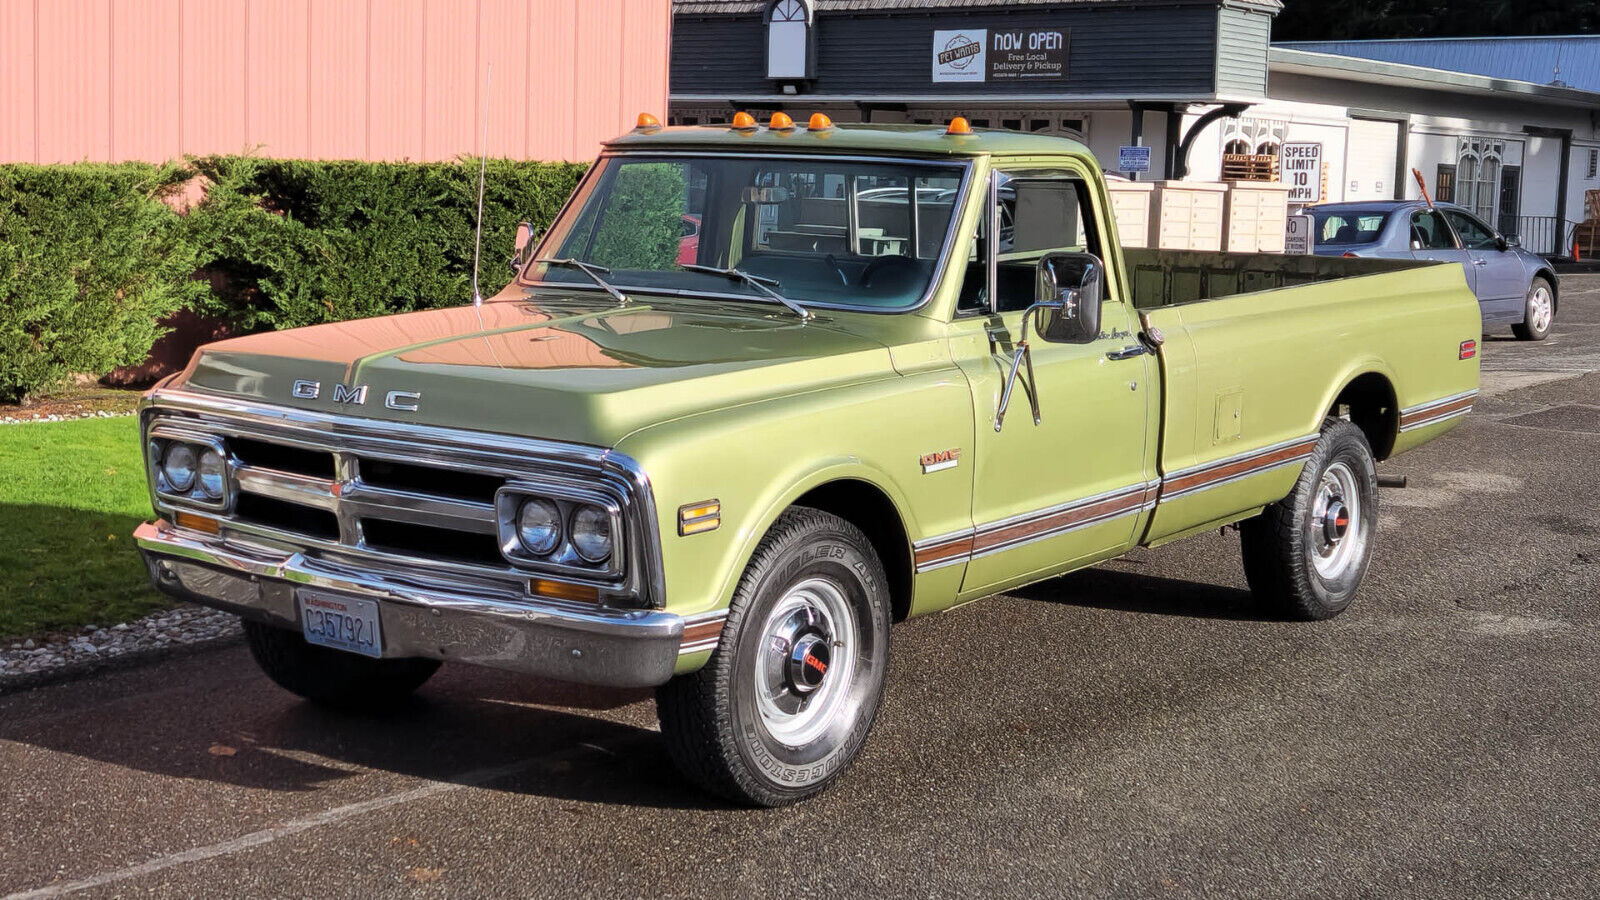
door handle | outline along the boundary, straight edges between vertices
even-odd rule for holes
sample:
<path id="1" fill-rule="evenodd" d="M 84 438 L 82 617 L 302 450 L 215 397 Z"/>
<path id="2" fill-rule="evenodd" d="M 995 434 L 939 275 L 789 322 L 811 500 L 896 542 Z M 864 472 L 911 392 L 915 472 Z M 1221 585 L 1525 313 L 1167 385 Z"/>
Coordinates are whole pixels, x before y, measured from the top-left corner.
<path id="1" fill-rule="evenodd" d="M 1486 266 L 1488 261 L 1483 259 L 1474 259 L 1473 265 L 1478 266 Z"/>
<path id="2" fill-rule="evenodd" d="M 1134 358 L 1149 352 L 1148 348 L 1142 344 L 1135 344 L 1116 350 L 1108 351 L 1105 356 L 1111 360 L 1124 360 Z"/>

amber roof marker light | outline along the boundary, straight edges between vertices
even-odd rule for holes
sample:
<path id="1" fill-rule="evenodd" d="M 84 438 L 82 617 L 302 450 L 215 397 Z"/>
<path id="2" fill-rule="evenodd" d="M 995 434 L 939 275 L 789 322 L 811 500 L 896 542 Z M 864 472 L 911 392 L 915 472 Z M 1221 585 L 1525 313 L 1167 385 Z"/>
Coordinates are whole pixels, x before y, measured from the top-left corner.
<path id="1" fill-rule="evenodd" d="M 833 126 L 831 119 L 824 113 L 818 112 L 812 114 L 808 122 L 808 131 L 818 132 L 830 130 Z"/>
<path id="2" fill-rule="evenodd" d="M 946 135 L 973 135 L 972 127 L 966 118 L 961 116 L 956 116 L 951 119 L 945 132 Z"/>
<path id="3" fill-rule="evenodd" d="M 790 131 L 795 128 L 795 124 L 792 118 L 784 112 L 779 111 L 773 113 L 769 119 L 768 128 L 774 131 Z"/>
<path id="4" fill-rule="evenodd" d="M 638 116 L 636 122 L 635 130 L 642 131 L 652 131 L 661 129 L 661 124 L 658 118 L 651 114 L 646 112 L 641 112 Z"/>
<path id="5" fill-rule="evenodd" d="M 756 119 L 749 113 L 741 111 L 735 113 L 732 119 L 731 129 L 737 131 L 753 131 L 758 127 Z"/>

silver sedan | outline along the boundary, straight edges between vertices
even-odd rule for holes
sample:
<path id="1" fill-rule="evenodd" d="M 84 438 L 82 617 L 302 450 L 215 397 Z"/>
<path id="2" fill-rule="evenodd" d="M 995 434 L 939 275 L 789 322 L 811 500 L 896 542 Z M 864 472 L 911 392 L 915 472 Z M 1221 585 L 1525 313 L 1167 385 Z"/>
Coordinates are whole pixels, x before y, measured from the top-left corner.
<path id="1" fill-rule="evenodd" d="M 1319 255 L 1416 259 L 1458 262 L 1478 298 L 1485 327 L 1510 324 L 1518 339 L 1541 340 L 1548 335 L 1557 310 L 1559 281 L 1549 262 L 1502 236 L 1466 210 L 1448 203 L 1427 204 L 1423 200 L 1322 204 L 1307 210 L 1315 217 L 1314 252 Z"/>

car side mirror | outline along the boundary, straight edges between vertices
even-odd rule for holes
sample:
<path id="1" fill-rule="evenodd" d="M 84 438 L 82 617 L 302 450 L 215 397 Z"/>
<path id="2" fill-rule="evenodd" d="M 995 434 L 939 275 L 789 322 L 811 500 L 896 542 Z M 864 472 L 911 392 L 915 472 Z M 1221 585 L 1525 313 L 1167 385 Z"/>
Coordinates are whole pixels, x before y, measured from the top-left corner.
<path id="1" fill-rule="evenodd" d="M 1500 251 L 1505 251 L 1511 248 L 1519 246 L 1519 241 L 1515 238 L 1510 238 L 1503 236 L 1497 236 L 1496 245 Z"/>
<path id="2" fill-rule="evenodd" d="M 1044 255 L 1037 264 L 1036 299 L 1032 312 L 1039 316 L 1037 331 L 1042 340 L 1058 343 L 1086 343 L 1098 340 L 1104 291 L 1104 266 L 1100 259 L 1091 254 L 1072 252 L 1052 252 Z"/>
<path id="3" fill-rule="evenodd" d="M 524 221 L 517 224 L 514 242 L 514 251 L 510 259 L 511 268 L 515 271 L 520 271 L 527 260 L 527 255 L 534 243 L 534 231 L 531 223 Z"/>

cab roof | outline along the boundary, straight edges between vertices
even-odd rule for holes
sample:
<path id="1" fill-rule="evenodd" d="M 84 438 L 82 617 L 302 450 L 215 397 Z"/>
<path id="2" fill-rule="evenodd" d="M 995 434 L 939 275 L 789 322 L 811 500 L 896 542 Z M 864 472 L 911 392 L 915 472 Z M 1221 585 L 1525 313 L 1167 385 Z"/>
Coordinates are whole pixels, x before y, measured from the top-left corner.
<path id="1" fill-rule="evenodd" d="M 988 156 L 1074 155 L 1089 156 L 1090 152 L 1082 143 L 1067 138 L 1002 130 L 975 128 L 970 134 L 948 135 L 944 125 L 837 124 L 824 131 L 810 131 L 803 119 L 790 131 L 772 131 L 763 124 L 752 130 L 735 130 L 729 126 L 690 126 L 638 128 L 605 143 L 607 150 L 644 151 L 660 149 L 693 149 L 715 152 L 746 150 L 813 153 L 820 152 L 898 156 L 966 158 Z"/>

